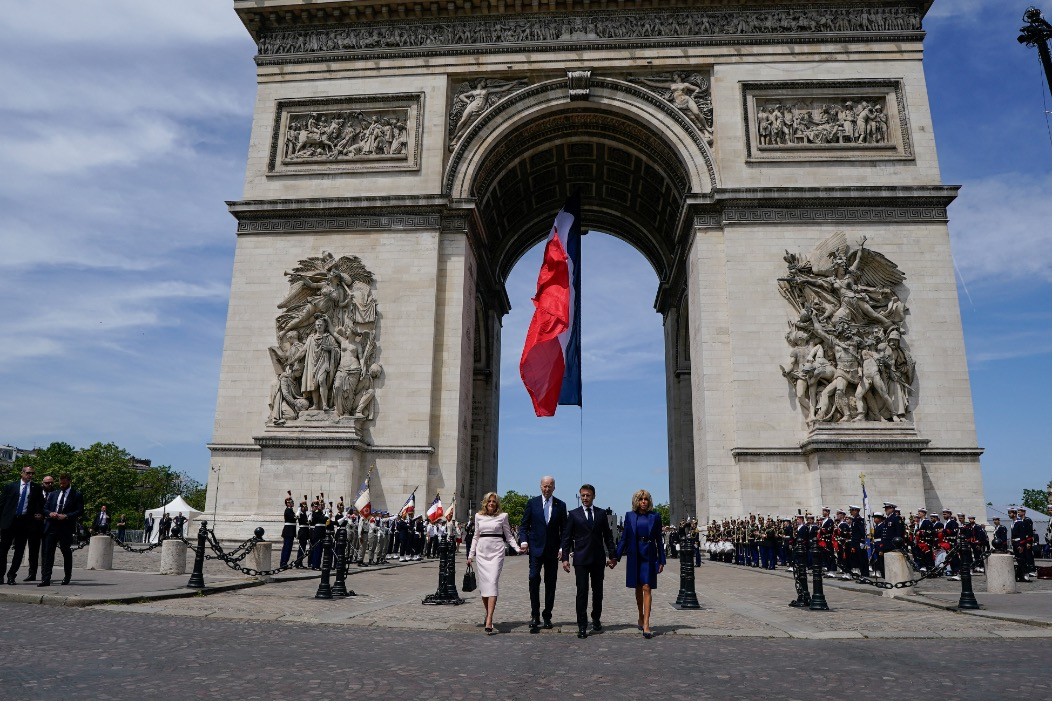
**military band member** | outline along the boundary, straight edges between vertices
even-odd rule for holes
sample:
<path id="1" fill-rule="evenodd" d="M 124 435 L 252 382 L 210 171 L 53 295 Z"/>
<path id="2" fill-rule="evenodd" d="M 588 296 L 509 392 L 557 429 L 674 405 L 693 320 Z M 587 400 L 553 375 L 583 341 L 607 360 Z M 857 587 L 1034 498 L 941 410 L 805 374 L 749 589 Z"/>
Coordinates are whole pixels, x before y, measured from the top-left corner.
<path id="1" fill-rule="evenodd" d="M 959 568 L 959 560 L 958 555 L 955 551 L 955 543 L 958 537 L 958 533 L 959 525 L 950 509 L 942 509 L 942 521 L 943 525 L 942 532 L 942 538 L 948 547 L 947 550 L 948 569 L 944 572 L 946 576 L 953 577 L 958 574 Z"/>
<path id="2" fill-rule="evenodd" d="M 919 508 L 916 513 L 916 517 L 914 525 L 912 553 L 916 568 L 922 573 L 933 567 L 935 544 L 934 524 L 930 521 L 927 509 Z"/>
<path id="3" fill-rule="evenodd" d="M 310 539 L 312 546 L 310 557 L 309 567 L 315 570 L 320 570 L 323 554 L 323 540 L 326 533 L 326 528 L 328 520 L 323 508 L 323 501 L 315 501 L 312 506 L 312 511 L 310 515 L 310 521 L 312 528 Z"/>
<path id="4" fill-rule="evenodd" d="M 294 510 L 294 503 L 292 498 L 288 496 L 285 501 L 284 516 L 284 522 L 281 533 L 281 537 L 283 541 L 282 549 L 280 559 L 280 567 L 285 567 L 288 565 L 297 531 L 297 519 Z"/>
<path id="5" fill-rule="evenodd" d="M 971 528 L 969 536 L 973 558 L 972 572 L 979 574 L 984 573 L 984 551 L 988 544 L 987 535 L 983 526 L 976 523 L 976 517 L 973 515 L 967 515 L 967 523 Z"/>
<path id="6" fill-rule="evenodd" d="M 1008 511 L 1008 515 L 1012 522 L 1010 533 L 1011 546 L 1015 562 L 1015 582 L 1031 582 L 1025 577 L 1030 568 L 1027 556 L 1031 556 L 1031 538 L 1028 534 L 1028 530 L 1022 519 L 1018 518 L 1018 510 L 1012 507 Z"/>

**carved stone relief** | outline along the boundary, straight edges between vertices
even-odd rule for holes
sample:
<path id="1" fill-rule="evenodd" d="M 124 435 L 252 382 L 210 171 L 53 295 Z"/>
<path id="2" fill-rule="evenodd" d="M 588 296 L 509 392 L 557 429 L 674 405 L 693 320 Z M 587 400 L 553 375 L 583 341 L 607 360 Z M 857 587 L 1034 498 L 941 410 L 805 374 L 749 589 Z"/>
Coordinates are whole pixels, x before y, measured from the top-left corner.
<path id="1" fill-rule="evenodd" d="M 569 51 L 568 42 L 599 44 L 629 40 L 669 40 L 681 38 L 688 43 L 717 43 L 709 38 L 718 37 L 727 42 L 752 35 L 760 42 L 764 36 L 817 33 L 870 33 L 886 39 L 885 33 L 921 32 L 921 9 L 910 6 L 893 8 L 781 8 L 757 10 L 657 10 L 590 15 L 574 14 L 516 15 L 493 17 L 363 23 L 339 27 L 320 27 L 266 32 L 258 39 L 259 62 L 274 63 L 270 58 L 291 62 L 289 55 L 325 53 L 362 53 L 370 55 L 401 55 L 399 50 L 488 45 L 484 52 L 523 51 L 525 45 L 531 45 L 534 51 Z"/>
<path id="2" fill-rule="evenodd" d="M 708 79 L 698 73 L 672 72 L 674 73 L 641 77 L 629 77 L 627 81 L 644 87 L 679 109 L 704 136 L 707 144 L 712 145 L 713 123 L 713 110 Z"/>
<path id="3" fill-rule="evenodd" d="M 831 160 L 836 159 L 913 158 L 902 87 L 898 81 L 863 80 L 859 81 L 809 83 L 743 83 L 747 152 L 751 159 L 799 160 L 804 159 Z"/>
<path id="4" fill-rule="evenodd" d="M 808 256 L 786 252 L 787 276 L 779 278 L 779 291 L 798 316 L 790 323 L 786 338 L 791 348 L 788 362 L 779 369 L 791 384 L 805 420 L 811 426 L 817 422 L 879 420 L 903 422 L 908 414 L 915 377 L 915 363 L 903 338 L 908 309 L 898 291 L 906 277 L 893 262 L 880 253 L 865 247 L 866 236 L 854 247 L 850 247 L 843 231 L 820 242 Z"/>
<path id="5" fill-rule="evenodd" d="M 272 173 L 291 173 L 349 171 L 371 171 L 418 168 L 421 127 L 422 94 L 400 94 L 388 96 L 339 97 L 320 99 L 282 101 L 278 103 L 269 165 Z"/>
<path id="6" fill-rule="evenodd" d="M 377 357 L 376 325 L 379 315 L 376 299 L 372 290 L 373 276 L 356 256 L 335 257 L 325 250 L 322 255 L 301 260 L 293 270 L 284 272 L 291 286 L 288 295 L 276 306 L 283 311 L 276 319 L 276 345 L 267 348 L 276 376 L 270 396 L 268 424 L 282 427 L 292 420 L 302 423 L 349 426 L 358 436 L 362 435 L 364 422 L 375 418 L 375 382 L 383 373 Z"/>
<path id="7" fill-rule="evenodd" d="M 459 84 L 454 91 L 449 117 L 449 146 L 453 147 L 477 118 L 506 96 L 528 85 L 528 80 L 523 78 L 512 81 L 488 78 L 481 78 Z"/>

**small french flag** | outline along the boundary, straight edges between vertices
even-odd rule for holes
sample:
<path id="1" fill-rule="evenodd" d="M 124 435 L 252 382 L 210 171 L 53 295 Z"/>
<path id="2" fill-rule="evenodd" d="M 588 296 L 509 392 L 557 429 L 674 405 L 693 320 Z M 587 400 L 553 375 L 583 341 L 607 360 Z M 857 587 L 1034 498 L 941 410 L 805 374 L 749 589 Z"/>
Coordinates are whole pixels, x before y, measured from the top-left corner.
<path id="1" fill-rule="evenodd" d="M 581 250 L 580 197 L 578 191 L 571 196 L 556 217 L 545 251 L 533 302 L 536 308 L 528 330 L 520 362 L 520 373 L 538 417 L 554 415 L 558 405 L 581 405 L 580 328 L 580 260 Z"/>
<path id="2" fill-rule="evenodd" d="M 444 510 L 439 493 L 435 497 L 435 499 L 427 512 L 427 518 L 431 523 L 436 521 L 444 515 Z"/>

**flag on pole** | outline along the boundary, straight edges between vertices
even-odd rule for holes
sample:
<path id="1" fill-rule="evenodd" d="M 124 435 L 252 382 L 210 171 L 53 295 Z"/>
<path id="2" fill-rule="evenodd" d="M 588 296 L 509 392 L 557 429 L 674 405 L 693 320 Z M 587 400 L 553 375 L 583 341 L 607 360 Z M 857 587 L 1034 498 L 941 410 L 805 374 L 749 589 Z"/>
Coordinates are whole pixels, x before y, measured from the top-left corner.
<path id="1" fill-rule="evenodd" d="M 414 514 L 415 506 L 415 493 L 417 490 L 417 486 L 400 509 L 397 515 L 398 517 L 406 513 L 410 516 L 410 515 Z"/>
<path id="2" fill-rule="evenodd" d="M 371 514 L 370 489 L 369 485 L 370 477 L 370 471 L 368 476 L 360 487 L 354 500 L 353 505 L 356 509 L 361 517 L 366 518 L 370 518 Z"/>
<path id="3" fill-rule="evenodd" d="M 869 546 L 874 546 L 870 542 L 873 537 L 874 524 L 869 502 L 868 495 L 865 488 L 865 474 L 861 473 L 859 476 L 861 482 L 862 500 L 862 504 L 865 521 L 868 529 L 868 542 Z"/>
<path id="4" fill-rule="evenodd" d="M 580 199 L 579 190 L 570 197 L 556 217 L 545 251 L 534 299 L 535 311 L 528 330 L 520 362 L 520 373 L 538 417 L 554 415 L 557 405 L 581 405 L 580 332 L 580 258 L 581 252 Z"/>
<path id="5" fill-rule="evenodd" d="M 450 520 L 454 518 L 455 512 L 455 499 L 453 496 L 453 500 L 451 504 L 445 512 L 443 517 L 447 520 Z"/>
<path id="6" fill-rule="evenodd" d="M 436 521 L 442 517 L 444 513 L 444 509 L 440 497 L 439 493 L 435 495 L 435 499 L 427 512 L 427 518 L 431 523 Z"/>

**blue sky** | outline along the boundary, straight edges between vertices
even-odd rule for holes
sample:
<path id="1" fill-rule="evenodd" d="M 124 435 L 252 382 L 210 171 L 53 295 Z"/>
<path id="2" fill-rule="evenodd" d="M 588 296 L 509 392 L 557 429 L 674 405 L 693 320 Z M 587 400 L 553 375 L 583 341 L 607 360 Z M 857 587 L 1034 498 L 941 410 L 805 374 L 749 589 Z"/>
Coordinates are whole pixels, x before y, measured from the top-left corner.
<path id="1" fill-rule="evenodd" d="M 0 255 L 3 259 L 0 365 L 6 404 L 0 408 L 0 441 L 28 448 L 61 439 L 80 446 L 103 439 L 204 480 L 206 476 L 235 238 L 223 200 L 240 198 L 255 87 L 252 42 L 224 0 L 183 0 L 179 3 L 55 0 L 7 4 L 0 28 L 0 117 Z M 984 473 L 986 499 L 1002 504 L 1051 479 L 1051 160 L 1046 91 L 1034 52 L 1015 43 L 1023 6 L 1006 0 L 937 1 L 926 20 L 926 73 L 944 183 L 964 185 L 950 215 L 954 254 L 964 285 L 960 294 Z M 638 486 L 652 488 L 658 501 L 668 496 L 661 319 L 651 308 L 657 281 L 643 257 L 616 238 L 593 234 L 585 241 L 585 412 L 565 408 L 551 421 L 535 420 L 516 370 L 541 250 L 533 249 L 518 263 L 507 285 L 515 309 L 504 321 L 500 489 L 534 490 L 539 472 L 524 463 L 528 451 L 557 429 L 567 468 L 559 471 L 560 494 L 571 498 L 582 477 L 597 482 L 600 503 L 623 509 Z"/>

